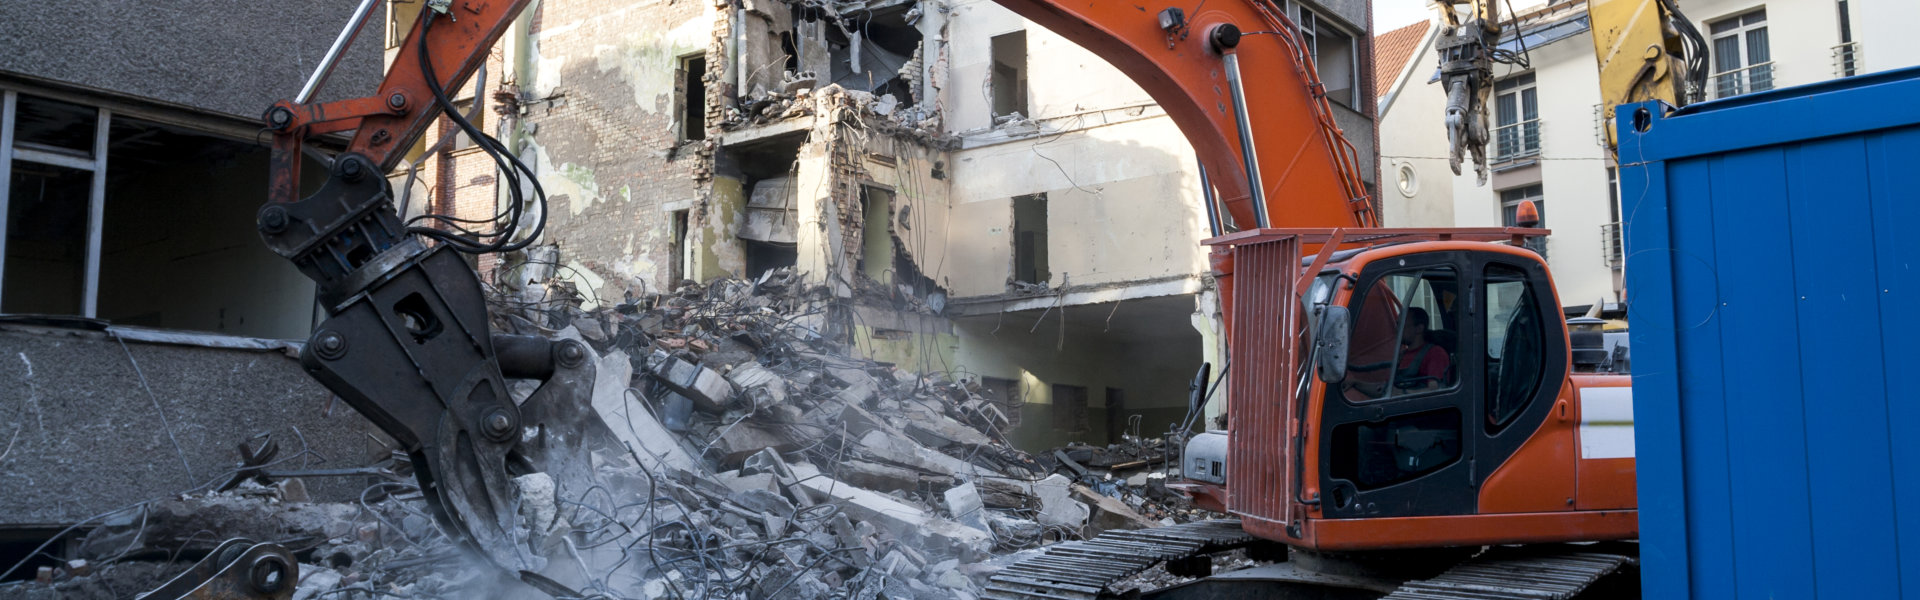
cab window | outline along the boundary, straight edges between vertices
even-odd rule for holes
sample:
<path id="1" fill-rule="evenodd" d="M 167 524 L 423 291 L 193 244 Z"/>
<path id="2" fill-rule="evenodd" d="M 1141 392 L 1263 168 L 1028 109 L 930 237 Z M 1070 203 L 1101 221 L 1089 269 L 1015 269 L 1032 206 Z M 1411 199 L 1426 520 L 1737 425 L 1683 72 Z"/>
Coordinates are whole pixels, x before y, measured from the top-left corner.
<path id="1" fill-rule="evenodd" d="M 1355 402 L 1403 396 L 1455 387 L 1459 378 L 1456 369 L 1459 277 L 1452 267 L 1441 266 L 1388 273 L 1371 282 L 1357 307 L 1351 311 L 1355 320 L 1350 342 L 1348 376 L 1339 386 L 1346 400 Z"/>
<path id="2" fill-rule="evenodd" d="M 1513 421 L 1535 395 L 1544 373 L 1545 332 L 1537 293 L 1522 270 L 1512 266 L 1495 263 L 1486 267 L 1486 304 L 1487 308 L 1485 377 L 1486 383 L 1485 417 L 1491 433 Z"/>

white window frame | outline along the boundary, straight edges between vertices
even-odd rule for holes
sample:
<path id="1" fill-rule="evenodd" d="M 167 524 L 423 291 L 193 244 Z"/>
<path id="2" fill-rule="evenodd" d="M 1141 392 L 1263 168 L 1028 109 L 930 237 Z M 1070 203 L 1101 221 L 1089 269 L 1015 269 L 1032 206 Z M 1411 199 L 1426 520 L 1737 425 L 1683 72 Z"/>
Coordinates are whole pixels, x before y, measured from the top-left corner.
<path id="1" fill-rule="evenodd" d="M 1771 45 L 1770 32 L 1766 32 L 1769 60 L 1748 65 L 1750 32 L 1767 30 L 1765 7 L 1761 6 L 1732 15 L 1706 22 L 1711 73 L 1708 89 L 1711 99 L 1727 98 L 1754 92 L 1775 89 L 1774 62 L 1771 58 Z M 1718 68 L 1723 54 L 1718 51 L 1719 41 L 1731 38 L 1735 43 L 1735 58 L 1739 66 L 1724 70 Z M 1717 32 L 1714 28 L 1731 23 L 1730 28 Z M 1747 19 L 1756 15 L 1760 18 L 1749 24 Z M 1764 82 L 1756 85 L 1755 80 Z"/>
<path id="2" fill-rule="evenodd" d="M 0 283 L 4 283 L 7 229 L 10 206 L 10 188 L 12 163 L 16 160 L 57 166 L 91 172 L 81 317 L 96 318 L 103 228 L 104 194 L 108 147 L 111 125 L 111 111 L 96 106 L 96 127 L 90 160 L 66 154 L 45 151 L 30 147 L 16 147 L 15 138 L 18 91 L 0 89 Z M 76 104 L 63 99 L 47 97 L 52 100 Z M 0 298 L 4 297 L 4 287 L 0 285 Z"/>
<path id="3" fill-rule="evenodd" d="M 1495 145 L 1496 154 L 1493 163 L 1506 162 L 1539 155 L 1541 150 L 1541 120 L 1539 116 L 1538 81 L 1534 72 L 1526 72 L 1501 79 L 1495 83 L 1494 108 L 1494 121 L 1496 125 L 1491 132 Z M 1501 125 L 1501 99 L 1508 96 L 1514 97 L 1514 123 Z M 1534 99 L 1534 115 L 1531 119 L 1525 118 L 1526 96 L 1530 91 Z M 1504 140 L 1511 137 L 1519 147 L 1510 149 Z M 1501 85 L 1512 84 L 1510 88 L 1501 91 Z"/>
<path id="4" fill-rule="evenodd" d="M 1299 5 L 1295 22 L 1302 44 L 1306 47 L 1317 73 L 1322 65 L 1319 42 L 1323 39 L 1319 34 L 1322 30 L 1331 29 L 1346 37 L 1348 41 L 1348 63 L 1345 67 L 1348 74 L 1350 86 L 1344 99 L 1329 94 L 1329 99 L 1353 110 L 1359 110 L 1361 81 L 1359 69 L 1359 58 L 1358 37 L 1336 23 L 1328 23 L 1329 19 L 1323 15 L 1304 5 Z"/>

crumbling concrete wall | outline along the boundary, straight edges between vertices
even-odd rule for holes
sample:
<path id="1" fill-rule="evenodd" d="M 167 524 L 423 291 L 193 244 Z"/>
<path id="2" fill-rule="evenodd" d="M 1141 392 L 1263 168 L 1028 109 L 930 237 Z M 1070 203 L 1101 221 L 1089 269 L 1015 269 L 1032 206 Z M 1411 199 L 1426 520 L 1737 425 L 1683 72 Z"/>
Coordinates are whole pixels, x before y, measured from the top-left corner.
<path id="1" fill-rule="evenodd" d="M 1195 158 L 1171 120 L 1160 116 L 1071 132 L 1060 136 L 1009 141 L 955 152 L 953 178 L 964 183 L 952 189 L 953 219 L 950 246 L 970 249 L 952 260 L 953 294 L 958 297 L 1004 294 L 1013 271 L 1013 197 L 1046 193 L 1047 255 L 1052 287 L 1091 286 L 1205 272 L 1205 251 L 1198 244 L 1207 234 Z"/>
<path id="2" fill-rule="evenodd" d="M 0 328 L 0 404 L 10 417 L 0 430 L 0 525 L 40 526 L 70 523 L 140 501 L 158 499 L 222 482 L 241 461 L 235 445 L 260 433 L 270 433 L 280 447 L 283 469 L 358 467 L 386 455 L 383 438 L 370 423 L 311 379 L 282 342 L 198 335 L 197 343 L 255 347 L 244 349 L 139 341 L 171 333 L 146 330 L 93 331 L 9 325 Z M 367 483 L 356 478 L 316 478 L 305 482 L 314 499 L 345 502 L 357 497 Z M 296 459 L 303 446 L 313 452 Z"/>
<path id="3" fill-rule="evenodd" d="M 723 67 L 716 29 L 725 32 L 726 20 L 710 2 L 596 2 L 555 0 L 539 3 L 533 10 L 527 71 L 520 83 L 528 134 L 521 149 L 523 158 L 538 171 L 549 195 L 551 216 L 546 237 L 572 259 L 562 271 L 598 302 L 618 302 L 629 290 L 637 294 L 665 288 L 673 262 L 671 209 L 702 204 L 701 182 L 707 177 L 709 144 L 699 141 L 682 142 L 677 136 L 676 73 L 682 56 L 705 54 L 710 78 Z M 718 216 L 698 210 L 693 218 L 703 224 Z M 721 92 L 710 87 L 709 98 Z"/>

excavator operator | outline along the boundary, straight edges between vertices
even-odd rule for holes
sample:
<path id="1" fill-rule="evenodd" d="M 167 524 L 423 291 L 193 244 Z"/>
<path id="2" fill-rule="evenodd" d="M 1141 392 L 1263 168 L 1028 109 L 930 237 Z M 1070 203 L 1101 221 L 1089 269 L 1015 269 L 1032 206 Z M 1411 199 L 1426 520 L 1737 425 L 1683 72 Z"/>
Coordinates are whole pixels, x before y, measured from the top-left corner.
<path id="1" fill-rule="evenodd" d="M 1395 378 L 1398 386 L 1405 392 L 1425 390 L 1446 387 L 1451 369 L 1451 357 L 1445 349 L 1429 341 L 1427 337 L 1430 321 L 1425 309 L 1411 306 L 1407 311 L 1407 318 L 1401 342 L 1402 355 L 1399 361 L 1400 369 Z"/>

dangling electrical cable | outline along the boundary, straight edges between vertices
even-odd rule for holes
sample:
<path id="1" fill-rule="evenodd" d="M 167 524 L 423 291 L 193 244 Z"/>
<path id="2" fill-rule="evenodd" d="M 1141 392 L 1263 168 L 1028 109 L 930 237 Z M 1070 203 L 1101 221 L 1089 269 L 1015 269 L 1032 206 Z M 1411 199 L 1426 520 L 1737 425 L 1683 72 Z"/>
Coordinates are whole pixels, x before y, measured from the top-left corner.
<path id="1" fill-rule="evenodd" d="M 511 197 L 508 209 L 488 220 L 465 219 L 449 215 L 433 214 L 423 215 L 413 220 L 431 220 L 455 229 L 457 233 L 424 226 L 408 227 L 409 232 L 438 240 L 461 252 L 473 254 L 514 251 L 524 248 L 540 237 L 547 223 L 547 196 L 535 173 L 497 139 L 474 126 L 465 116 L 461 115 L 442 87 L 433 68 L 426 39 L 438 13 L 426 10 L 417 49 L 422 73 L 436 103 L 470 140 L 492 159 L 500 176 L 514 180 L 508 187 Z M 514 242 L 520 229 L 526 201 L 522 188 L 522 179 L 532 184 L 538 213 L 531 232 Z M 465 227 L 461 223 L 493 223 L 493 231 L 477 232 Z M 483 243 L 464 237 L 460 234 L 483 238 L 491 238 L 492 242 Z M 507 223 L 499 224 L 503 216 Z"/>

